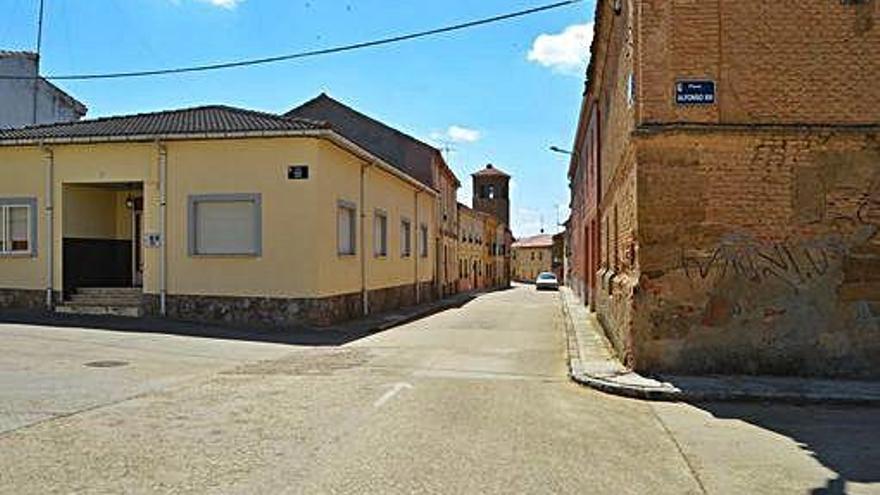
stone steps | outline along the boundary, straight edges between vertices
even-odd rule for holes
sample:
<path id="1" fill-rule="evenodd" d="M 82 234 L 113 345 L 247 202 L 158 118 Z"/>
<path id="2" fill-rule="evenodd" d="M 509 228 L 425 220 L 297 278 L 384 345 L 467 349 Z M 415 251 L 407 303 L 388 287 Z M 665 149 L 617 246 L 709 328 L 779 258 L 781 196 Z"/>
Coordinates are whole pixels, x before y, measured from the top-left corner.
<path id="1" fill-rule="evenodd" d="M 67 302 L 74 304 L 87 305 L 114 305 L 133 306 L 142 304 L 142 297 L 139 295 L 114 296 L 110 295 L 89 295 L 75 294 L 70 296 Z"/>
<path id="2" fill-rule="evenodd" d="M 95 315 L 103 315 L 133 317 L 143 316 L 142 297 L 142 290 L 138 288 L 80 288 L 75 290 L 63 304 L 56 307 L 55 311 L 59 313 L 70 314 Z"/>
<path id="3" fill-rule="evenodd" d="M 137 317 L 143 316 L 143 311 L 141 307 L 129 306 L 101 306 L 85 305 L 66 304 L 55 307 L 55 312 L 65 314 L 92 315 L 110 316 Z"/>

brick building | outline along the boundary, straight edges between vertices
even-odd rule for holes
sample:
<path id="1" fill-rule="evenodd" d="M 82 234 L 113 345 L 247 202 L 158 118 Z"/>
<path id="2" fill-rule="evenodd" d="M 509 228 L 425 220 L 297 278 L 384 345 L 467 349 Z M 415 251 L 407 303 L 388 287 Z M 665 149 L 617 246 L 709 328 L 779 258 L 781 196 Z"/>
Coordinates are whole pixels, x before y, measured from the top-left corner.
<path id="1" fill-rule="evenodd" d="M 880 83 L 880 2 L 815 0 L 768 2 L 754 0 L 598 0 L 587 81 L 569 174 L 572 201 L 570 285 L 595 312 L 623 362 L 640 371 L 856 376 L 880 376 Z"/>

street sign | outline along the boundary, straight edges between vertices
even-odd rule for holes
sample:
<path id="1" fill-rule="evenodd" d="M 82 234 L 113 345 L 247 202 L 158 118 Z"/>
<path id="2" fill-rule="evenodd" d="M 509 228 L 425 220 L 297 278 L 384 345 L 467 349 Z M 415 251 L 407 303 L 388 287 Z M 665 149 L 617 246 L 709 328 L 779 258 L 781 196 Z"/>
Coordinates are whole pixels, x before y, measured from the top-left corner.
<path id="1" fill-rule="evenodd" d="M 309 170 L 308 166 L 304 165 L 297 166 L 292 166 L 288 167 L 288 180 L 303 180 L 309 178 Z"/>
<path id="2" fill-rule="evenodd" d="M 675 95 L 676 103 L 680 105 L 699 105 L 714 104 L 716 101 L 715 81 L 703 80 L 701 81 L 677 81 L 675 84 Z"/>

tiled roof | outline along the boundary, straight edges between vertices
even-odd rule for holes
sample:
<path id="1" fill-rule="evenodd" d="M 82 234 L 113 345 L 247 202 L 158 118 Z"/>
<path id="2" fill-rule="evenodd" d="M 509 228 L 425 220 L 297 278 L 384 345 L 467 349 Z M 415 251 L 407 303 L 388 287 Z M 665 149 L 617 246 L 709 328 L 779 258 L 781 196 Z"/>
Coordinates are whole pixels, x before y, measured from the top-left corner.
<path id="1" fill-rule="evenodd" d="M 496 168 L 491 164 L 487 164 L 485 168 L 480 170 L 471 175 L 476 176 L 493 176 L 510 177 L 509 175 L 500 170 Z"/>
<path id="2" fill-rule="evenodd" d="M 529 248 L 552 247 L 553 243 L 553 236 L 549 234 L 543 234 L 522 239 L 517 241 L 512 244 L 512 248 Z"/>
<path id="3" fill-rule="evenodd" d="M 435 188 L 440 187 L 434 182 L 433 169 L 434 160 L 441 157 L 439 150 L 415 138 L 361 113 L 323 93 L 322 94 L 285 114 L 285 117 L 304 118 L 327 122 L 337 132 L 346 138 L 427 186 Z"/>
<path id="4" fill-rule="evenodd" d="M 25 57 L 33 59 L 37 57 L 36 53 L 28 51 L 4 50 L 0 50 L 0 57 Z"/>
<path id="5" fill-rule="evenodd" d="M 267 113 L 217 105 L 103 118 L 47 125 L 33 126 L 15 129 L 0 130 L 0 142 L 17 140 L 67 138 L 100 138 L 109 137 L 120 138 L 136 136 L 165 136 L 195 134 L 217 134 L 243 132 L 276 131 L 301 131 L 325 129 L 326 125 L 302 119 L 290 119 Z"/>

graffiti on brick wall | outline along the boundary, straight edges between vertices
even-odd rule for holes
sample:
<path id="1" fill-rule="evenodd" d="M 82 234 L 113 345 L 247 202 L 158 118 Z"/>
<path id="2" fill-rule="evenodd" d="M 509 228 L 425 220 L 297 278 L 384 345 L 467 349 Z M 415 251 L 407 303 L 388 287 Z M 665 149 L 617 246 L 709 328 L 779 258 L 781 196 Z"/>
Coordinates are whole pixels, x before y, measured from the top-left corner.
<path id="1" fill-rule="evenodd" d="M 796 291 L 803 286 L 816 282 L 828 274 L 833 262 L 842 258 L 847 252 L 844 244 L 833 239 L 795 242 L 788 243 L 784 242 L 768 244 L 743 235 L 729 235 L 707 256 L 689 256 L 682 250 L 681 265 L 686 277 L 692 280 L 723 280 L 733 276 L 753 283 L 780 282 Z"/>
<path id="2" fill-rule="evenodd" d="M 830 219 L 836 233 L 817 238 L 771 243 L 762 242 L 745 234 L 729 234 L 709 254 L 689 255 L 683 249 L 681 255 L 681 266 L 687 278 L 693 280 L 720 280 L 735 277 L 754 283 L 777 281 L 787 285 L 795 291 L 820 280 L 827 275 L 833 264 L 841 262 L 850 252 L 852 248 L 880 240 L 880 179 L 875 178 L 868 190 L 861 195 L 852 213 L 847 215 L 839 214 Z"/>

